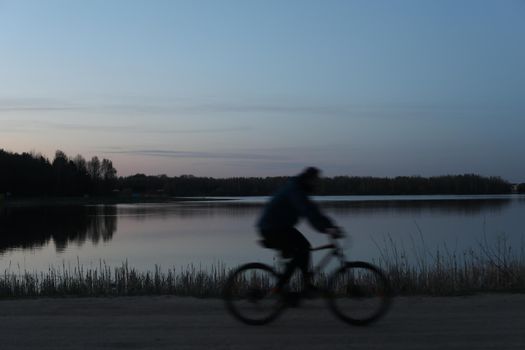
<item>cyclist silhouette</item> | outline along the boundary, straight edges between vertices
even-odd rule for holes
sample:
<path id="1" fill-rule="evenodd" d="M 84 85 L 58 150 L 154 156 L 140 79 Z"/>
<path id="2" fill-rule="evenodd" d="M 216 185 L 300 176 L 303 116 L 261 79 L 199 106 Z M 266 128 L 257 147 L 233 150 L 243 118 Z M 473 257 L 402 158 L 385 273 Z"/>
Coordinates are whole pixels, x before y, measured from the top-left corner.
<path id="1" fill-rule="evenodd" d="M 256 224 L 263 239 L 262 244 L 266 247 L 281 251 L 283 257 L 292 259 L 287 263 L 286 268 L 276 287 L 279 291 L 283 288 L 297 268 L 301 270 L 304 280 L 304 286 L 306 291 L 316 289 L 312 286 L 310 267 L 310 243 L 305 237 L 295 226 L 303 216 L 307 218 L 309 222 L 317 231 L 338 237 L 342 237 L 342 231 L 336 226 L 330 218 L 323 214 L 318 207 L 309 197 L 313 192 L 320 179 L 320 170 L 314 167 L 308 167 L 303 172 L 292 178 L 278 190 L 266 205 L 260 218 Z"/>

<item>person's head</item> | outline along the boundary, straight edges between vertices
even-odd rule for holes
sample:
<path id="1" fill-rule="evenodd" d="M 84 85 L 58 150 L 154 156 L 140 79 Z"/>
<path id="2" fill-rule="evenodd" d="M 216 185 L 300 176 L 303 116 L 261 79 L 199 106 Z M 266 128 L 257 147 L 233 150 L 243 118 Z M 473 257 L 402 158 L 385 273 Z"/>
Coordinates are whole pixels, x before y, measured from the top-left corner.
<path id="1" fill-rule="evenodd" d="M 299 184 L 306 193 L 311 193 L 315 190 L 316 186 L 320 180 L 321 172 L 318 168 L 312 167 L 308 167 L 301 172 L 297 177 Z"/>

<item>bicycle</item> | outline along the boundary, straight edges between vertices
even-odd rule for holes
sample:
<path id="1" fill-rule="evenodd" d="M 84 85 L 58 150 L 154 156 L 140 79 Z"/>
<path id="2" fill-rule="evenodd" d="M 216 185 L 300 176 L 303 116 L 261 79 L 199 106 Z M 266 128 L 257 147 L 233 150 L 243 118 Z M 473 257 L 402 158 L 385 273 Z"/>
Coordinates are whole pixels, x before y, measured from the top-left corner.
<path id="1" fill-rule="evenodd" d="M 364 326 L 379 320 L 387 311 L 391 303 L 391 291 L 389 282 L 381 269 L 369 263 L 361 261 L 347 261 L 342 247 L 335 236 L 329 235 L 331 243 L 313 248 L 310 251 L 330 250 L 312 270 L 313 280 L 319 279 L 325 282 L 323 286 L 316 286 L 327 300 L 330 310 L 341 320 L 352 325 Z M 261 325 L 269 323 L 275 319 L 289 306 L 296 306 L 308 291 L 304 291 L 304 287 L 299 288 L 299 292 L 290 291 L 297 288 L 297 283 L 288 282 L 288 290 L 278 291 L 275 287 L 281 275 L 274 268 L 262 263 L 255 262 L 243 265 L 232 271 L 225 284 L 223 291 L 223 297 L 228 311 L 237 319 L 249 325 Z M 321 273 L 333 258 L 338 259 L 340 266 L 326 278 L 326 274 Z M 269 247 L 263 239 L 260 243 L 264 246 Z M 285 257 L 278 257 L 282 262 Z"/>

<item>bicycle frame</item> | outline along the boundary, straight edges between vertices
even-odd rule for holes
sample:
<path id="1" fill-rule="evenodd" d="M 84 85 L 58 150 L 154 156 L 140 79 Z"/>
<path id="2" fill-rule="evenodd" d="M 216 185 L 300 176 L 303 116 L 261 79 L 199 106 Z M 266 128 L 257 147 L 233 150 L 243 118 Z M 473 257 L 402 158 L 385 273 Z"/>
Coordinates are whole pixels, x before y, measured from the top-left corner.
<path id="1" fill-rule="evenodd" d="M 310 250 L 311 252 L 325 250 L 330 250 L 317 264 L 312 267 L 311 271 L 314 276 L 319 274 L 329 263 L 332 259 L 337 258 L 342 267 L 346 261 L 346 257 L 344 254 L 343 249 L 337 240 L 330 236 L 330 244 L 323 245 L 311 248 Z M 281 266 L 285 265 L 285 258 L 279 257 L 279 265 Z"/>
<path id="2" fill-rule="evenodd" d="M 346 257 L 341 246 L 336 239 L 330 236 L 331 243 L 329 244 L 311 248 L 310 251 L 330 250 L 319 262 L 318 264 L 314 265 L 311 272 L 315 275 L 319 274 L 328 264 L 335 256 L 339 261 L 341 266 L 345 263 Z"/>

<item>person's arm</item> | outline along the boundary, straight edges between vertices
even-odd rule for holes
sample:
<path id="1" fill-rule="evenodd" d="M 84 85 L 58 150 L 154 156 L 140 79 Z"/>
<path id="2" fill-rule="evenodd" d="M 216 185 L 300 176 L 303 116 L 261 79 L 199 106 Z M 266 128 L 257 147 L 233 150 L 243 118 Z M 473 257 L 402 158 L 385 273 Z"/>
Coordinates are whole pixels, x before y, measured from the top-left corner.
<path id="1" fill-rule="evenodd" d="M 317 230 L 321 232 L 326 232 L 326 230 L 330 228 L 335 227 L 331 220 L 327 216 L 323 215 L 318 206 L 308 198 L 308 196 L 302 191 L 296 188 L 290 193 L 290 198 L 293 204 L 296 209 L 301 215 L 306 217 L 312 226 Z"/>

